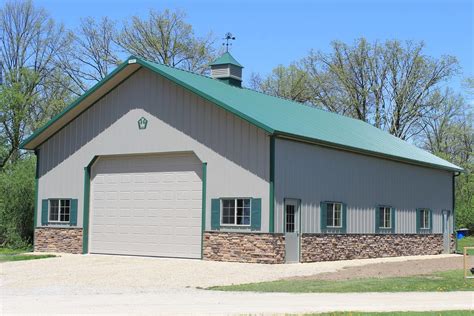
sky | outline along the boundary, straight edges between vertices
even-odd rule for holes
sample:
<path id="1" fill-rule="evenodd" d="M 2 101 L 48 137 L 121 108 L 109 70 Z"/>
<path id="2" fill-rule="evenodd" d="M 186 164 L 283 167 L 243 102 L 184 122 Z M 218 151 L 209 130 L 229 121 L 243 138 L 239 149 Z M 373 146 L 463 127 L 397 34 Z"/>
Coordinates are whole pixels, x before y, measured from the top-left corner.
<path id="1" fill-rule="evenodd" d="M 269 74 L 275 66 L 281 64 L 286 65 L 305 56 L 312 49 L 329 52 L 331 41 L 338 40 L 350 43 L 363 36 L 370 41 L 382 41 L 391 39 L 422 41 L 426 44 L 425 54 L 435 57 L 449 54 L 458 58 L 462 71 L 460 75 L 449 82 L 450 86 L 460 93 L 464 91 L 461 84 L 463 77 L 474 77 L 474 0 L 367 0 L 353 1 L 345 0 L 293 1 L 272 0 L 234 1 L 214 0 L 199 1 L 185 0 L 162 1 L 142 0 L 34 0 L 35 4 L 46 9 L 55 20 L 64 23 L 67 27 L 75 29 L 83 16 L 99 17 L 106 16 L 119 21 L 133 15 L 146 16 L 149 9 L 162 10 L 167 8 L 184 10 L 187 15 L 186 21 L 192 25 L 196 35 L 203 36 L 212 32 L 218 40 L 215 46 L 221 45 L 221 39 L 226 32 L 232 32 L 236 38 L 230 52 L 244 67 L 244 81 L 248 80 L 251 73 Z"/>

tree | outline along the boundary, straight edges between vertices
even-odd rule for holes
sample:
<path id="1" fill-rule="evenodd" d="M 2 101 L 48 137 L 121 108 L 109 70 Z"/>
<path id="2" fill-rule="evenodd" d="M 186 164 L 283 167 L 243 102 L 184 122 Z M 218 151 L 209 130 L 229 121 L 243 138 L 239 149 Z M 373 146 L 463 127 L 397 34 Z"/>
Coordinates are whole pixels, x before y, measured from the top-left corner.
<path id="1" fill-rule="evenodd" d="M 0 132 L 2 144 L 4 148 L 1 152 L 0 171 L 8 161 L 14 162 L 21 157 L 19 146 L 25 135 L 48 117 L 54 114 L 57 110 L 52 110 L 51 104 L 63 103 L 67 99 L 68 93 L 62 88 L 66 82 L 57 69 L 57 56 L 69 46 L 71 40 L 66 35 L 62 25 L 57 26 L 44 10 L 35 7 L 30 0 L 22 2 L 7 2 L 0 10 L 0 59 L 2 63 L 3 84 L 0 88 Z"/>
<path id="2" fill-rule="evenodd" d="M 264 79 L 257 74 L 252 74 L 250 81 L 251 88 L 269 94 L 295 101 L 305 103 L 311 100 L 308 88 L 308 77 L 305 71 L 295 64 L 291 64 L 288 68 L 281 65 L 275 68 L 269 76 Z"/>
<path id="3" fill-rule="evenodd" d="M 436 59 L 423 54 L 424 43 L 390 41 L 372 44 L 361 38 L 353 46 L 337 41 L 332 43 L 332 52 L 313 51 L 299 62 L 287 67 L 278 66 L 270 76 L 254 81 L 262 91 L 277 95 L 284 91 L 294 91 L 294 80 L 288 80 L 289 74 L 296 73 L 305 74 L 304 89 L 299 82 L 299 91 L 303 91 L 308 103 L 348 116 L 362 120 L 387 131 L 402 139 L 410 139 L 423 131 L 425 123 L 424 119 L 432 109 L 440 106 L 437 102 L 443 100 L 434 97 L 441 88 L 441 83 L 455 75 L 458 70 L 458 63 L 454 57 L 446 56 Z M 286 98 L 289 94 L 283 94 Z"/>
<path id="4" fill-rule="evenodd" d="M 63 52 L 60 58 L 62 69 L 68 78 L 79 88 L 77 91 L 73 90 L 71 92 L 81 94 L 87 90 L 90 85 L 98 82 L 105 78 L 112 68 L 116 67 L 121 61 L 118 55 L 118 48 L 114 39 L 116 35 L 115 22 L 105 17 L 98 21 L 90 17 L 82 19 L 78 30 L 71 34 L 73 42 L 69 50 Z"/>
<path id="5" fill-rule="evenodd" d="M 147 19 L 143 19 L 137 16 L 133 16 L 131 22 L 125 22 L 121 30 L 116 38 L 117 42 L 125 52 L 153 61 L 194 72 L 203 73 L 209 71 L 207 66 L 215 57 L 215 53 L 213 48 L 214 40 L 211 34 L 203 38 L 196 37 L 191 25 L 184 22 L 185 14 L 181 11 L 172 12 L 168 10 L 161 12 L 150 10 Z"/>
<path id="6" fill-rule="evenodd" d="M 0 174 L 0 245 L 15 248 L 25 248 L 31 243 L 33 234 L 33 220 L 35 180 L 35 158 L 30 156 L 25 159 L 20 160 L 14 164 L 9 164 Z"/>

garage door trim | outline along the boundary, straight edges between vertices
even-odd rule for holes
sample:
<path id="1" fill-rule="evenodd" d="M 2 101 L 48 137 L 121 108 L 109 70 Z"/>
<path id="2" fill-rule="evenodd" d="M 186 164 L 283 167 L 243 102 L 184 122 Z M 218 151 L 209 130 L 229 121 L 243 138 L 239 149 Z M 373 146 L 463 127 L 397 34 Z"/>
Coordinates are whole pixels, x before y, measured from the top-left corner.
<path id="1" fill-rule="evenodd" d="M 84 169 L 84 194 L 83 203 L 84 201 L 83 210 L 83 254 L 89 254 L 89 236 L 90 212 L 91 178 L 91 172 L 93 164 L 101 157 L 120 157 L 144 155 L 165 154 L 169 155 L 178 154 L 186 154 L 193 153 L 199 160 L 199 157 L 193 152 L 168 152 L 164 153 L 140 153 L 125 155 L 95 155 L 90 161 Z M 204 237 L 206 218 L 206 199 L 207 177 L 207 162 L 202 162 L 202 210 L 201 217 L 202 221 L 201 226 L 201 260 L 203 256 Z"/>

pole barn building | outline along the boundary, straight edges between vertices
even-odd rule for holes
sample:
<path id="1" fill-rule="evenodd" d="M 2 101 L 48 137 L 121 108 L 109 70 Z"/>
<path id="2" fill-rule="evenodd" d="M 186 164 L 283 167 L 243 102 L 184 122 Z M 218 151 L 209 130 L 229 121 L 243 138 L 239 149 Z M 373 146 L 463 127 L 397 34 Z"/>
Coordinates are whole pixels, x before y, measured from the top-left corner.
<path id="1" fill-rule="evenodd" d="M 26 140 L 22 148 L 36 151 L 37 159 L 35 226 L 35 251 L 155 256 L 266 263 L 302 262 L 444 253 L 452 251 L 453 244 L 454 176 L 462 169 L 364 122 L 291 101 L 267 95 L 241 87 L 242 67 L 228 52 L 211 64 L 211 78 L 132 57 Z"/>

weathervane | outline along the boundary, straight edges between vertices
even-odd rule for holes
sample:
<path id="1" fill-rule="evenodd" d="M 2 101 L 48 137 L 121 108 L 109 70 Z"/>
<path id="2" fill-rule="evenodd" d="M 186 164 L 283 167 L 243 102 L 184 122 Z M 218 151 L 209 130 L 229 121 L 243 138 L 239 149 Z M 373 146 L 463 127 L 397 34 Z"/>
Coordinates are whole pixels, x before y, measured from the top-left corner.
<path id="1" fill-rule="evenodd" d="M 233 33 L 227 32 L 225 35 L 225 37 L 223 39 L 227 42 L 222 44 L 224 46 L 226 46 L 226 52 L 230 51 L 229 50 L 229 46 L 232 46 L 231 40 L 235 40 L 236 38 L 231 34 Z"/>

